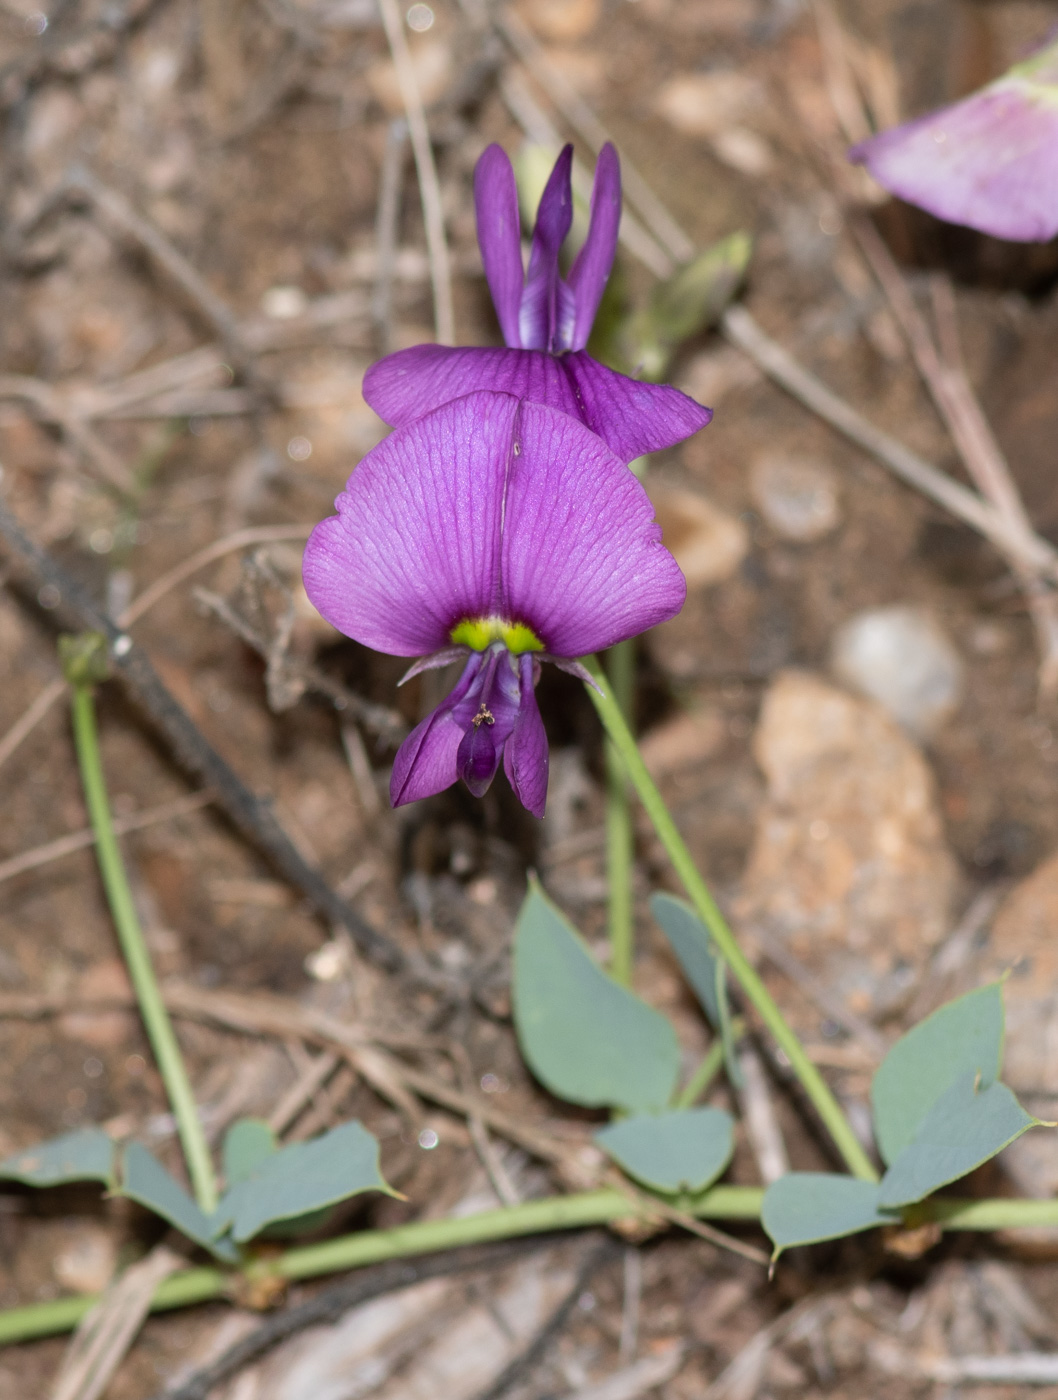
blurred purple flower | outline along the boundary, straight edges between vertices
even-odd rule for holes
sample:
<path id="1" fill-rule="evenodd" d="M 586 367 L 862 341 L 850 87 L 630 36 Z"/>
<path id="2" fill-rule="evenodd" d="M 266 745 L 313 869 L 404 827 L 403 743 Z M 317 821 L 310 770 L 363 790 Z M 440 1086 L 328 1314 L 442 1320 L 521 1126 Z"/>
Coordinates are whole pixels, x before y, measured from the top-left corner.
<path id="1" fill-rule="evenodd" d="M 624 462 L 683 440 L 711 421 L 712 412 L 672 387 L 643 383 L 602 366 L 584 350 L 615 256 L 621 209 L 620 169 L 617 154 L 610 143 L 602 148 L 595 171 L 588 236 L 565 280 L 560 274 L 559 255 L 573 218 L 571 183 L 573 147 L 566 146 L 558 158 L 541 199 L 532 238 L 528 274 L 523 273 L 517 191 L 512 166 L 503 149 L 493 143 L 479 158 L 474 177 L 478 232 L 486 276 L 505 342 L 505 348 L 453 348 L 425 344 L 396 352 L 373 365 L 364 377 L 364 399 L 389 425 L 400 426 L 457 397 L 482 389 L 504 392 L 558 409 L 580 420 L 603 439 Z"/>
<path id="2" fill-rule="evenodd" d="M 463 673 L 450 695 L 403 741 L 390 780 L 394 806 L 437 793 L 461 777 L 476 796 L 485 792 L 502 761 L 514 791 L 530 813 L 544 815 L 549 749 L 533 692 L 543 660 L 583 675 L 573 659 L 610 646 L 678 613 L 685 599 L 685 579 L 662 541 L 648 497 L 634 476 L 598 437 L 565 414 L 504 394 L 478 392 L 451 403 L 394 432 L 361 461 L 336 503 L 339 514 L 316 526 L 306 548 L 303 574 L 308 595 L 321 614 L 344 634 L 382 653 L 424 657 L 408 674 L 465 657 Z"/>
<path id="3" fill-rule="evenodd" d="M 863 142 L 849 152 L 851 160 L 865 164 L 873 177 L 893 194 L 945 220 L 1013 241 L 1046 241 L 1058 234 L 1058 42 L 1053 42 L 997 80 L 963 100 Z"/>

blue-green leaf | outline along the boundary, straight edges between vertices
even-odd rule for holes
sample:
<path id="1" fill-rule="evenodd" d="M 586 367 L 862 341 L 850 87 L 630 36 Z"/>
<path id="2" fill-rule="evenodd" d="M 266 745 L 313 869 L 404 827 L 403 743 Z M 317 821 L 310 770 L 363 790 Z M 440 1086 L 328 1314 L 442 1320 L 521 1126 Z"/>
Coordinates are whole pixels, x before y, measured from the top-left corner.
<path id="1" fill-rule="evenodd" d="M 729 1163 L 733 1149 L 733 1121 L 726 1111 L 712 1108 L 699 1108 L 630 1117 L 611 1124 L 595 1133 L 594 1140 L 630 1175 L 646 1185 L 665 1192 L 701 1191 L 717 1179 Z"/>
<path id="2" fill-rule="evenodd" d="M 871 1093 L 875 1132 L 881 1156 L 891 1166 L 914 1139 L 931 1108 L 958 1079 L 980 1077 L 980 1086 L 986 1090 L 999 1076 L 1005 1026 L 1000 983 L 993 983 L 945 1004 L 901 1038 L 888 1053 L 874 1076 Z"/>
<path id="3" fill-rule="evenodd" d="M 878 1202 L 879 1190 L 877 1183 L 861 1180 L 847 1175 L 807 1172 L 791 1172 L 781 1177 L 765 1191 L 761 1215 L 762 1224 L 775 1246 L 775 1259 L 786 1248 L 847 1236 L 878 1226 L 898 1222 L 899 1216 L 881 1213 Z"/>
<path id="4" fill-rule="evenodd" d="M 100 1128 L 88 1127 L 38 1144 L 0 1162 L 0 1179 L 19 1181 L 31 1186 L 46 1187 L 77 1181 L 96 1180 L 111 1186 L 113 1180 L 115 1144 Z"/>
<path id="5" fill-rule="evenodd" d="M 731 1082 L 737 1087 L 742 1087 L 743 1075 L 736 1056 L 727 991 L 726 964 L 716 953 L 707 928 L 691 906 L 679 898 L 663 892 L 654 894 L 650 900 L 651 913 L 667 937 L 686 977 L 695 993 L 710 1024 L 720 1034 L 724 1052 L 725 1068 Z"/>
<path id="6" fill-rule="evenodd" d="M 534 882 L 523 904 L 515 935 L 512 985 L 514 1018 L 521 1050 L 533 1073 L 554 1095 L 584 1106 L 618 1106 L 635 1112 L 663 1108 L 671 1097 L 679 1070 L 680 1056 L 675 1033 L 667 1019 L 601 971 L 577 933 Z"/>
<path id="7" fill-rule="evenodd" d="M 880 1184 L 879 1204 L 890 1209 L 917 1202 L 937 1189 L 961 1177 L 987 1161 L 1031 1127 L 1041 1122 L 1024 1111 L 1008 1086 L 995 1082 L 983 1089 L 976 1086 L 976 1073 L 963 1074 L 935 1103 L 924 1118 L 913 1140 L 894 1161 Z"/>
<path id="8" fill-rule="evenodd" d="M 126 1148 L 123 1161 L 123 1176 L 120 1193 L 136 1201 L 167 1221 L 190 1239 L 201 1245 L 227 1263 L 238 1260 L 238 1253 L 229 1241 L 214 1238 L 219 1231 L 216 1219 L 207 1216 L 167 1170 L 145 1147 L 135 1141 Z"/>
<path id="9" fill-rule="evenodd" d="M 228 1188 L 245 1179 L 267 1158 L 279 1150 L 279 1144 L 271 1127 L 263 1120 L 247 1118 L 238 1120 L 230 1126 L 225 1135 L 222 1151 L 222 1163 L 225 1182 Z"/>
<path id="10" fill-rule="evenodd" d="M 225 1223 L 230 1222 L 235 1241 L 247 1241 L 271 1224 L 305 1215 L 369 1189 L 394 1194 L 379 1172 L 379 1142 L 356 1121 L 342 1125 L 311 1141 L 292 1144 L 259 1161 L 249 1174 L 224 1193 L 217 1216 Z"/>

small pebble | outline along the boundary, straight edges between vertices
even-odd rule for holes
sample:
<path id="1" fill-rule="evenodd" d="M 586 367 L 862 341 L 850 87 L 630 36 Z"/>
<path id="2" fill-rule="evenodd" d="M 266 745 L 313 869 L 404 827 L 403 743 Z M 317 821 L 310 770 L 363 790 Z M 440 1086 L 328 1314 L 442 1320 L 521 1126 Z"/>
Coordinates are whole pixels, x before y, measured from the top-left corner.
<path id="1" fill-rule="evenodd" d="M 909 606 L 894 606 L 862 612 L 845 623 L 836 633 L 831 644 L 831 667 L 837 679 L 875 700 L 911 733 L 922 740 L 934 735 L 957 708 L 963 695 L 964 665 L 951 640 L 927 611 Z"/>
<path id="2" fill-rule="evenodd" d="M 750 483 L 754 499 L 765 521 L 782 538 L 801 543 L 812 542 L 825 536 L 839 525 L 841 516 L 836 476 L 828 467 L 811 459 L 800 457 L 767 455 L 756 459 L 751 470 Z"/>

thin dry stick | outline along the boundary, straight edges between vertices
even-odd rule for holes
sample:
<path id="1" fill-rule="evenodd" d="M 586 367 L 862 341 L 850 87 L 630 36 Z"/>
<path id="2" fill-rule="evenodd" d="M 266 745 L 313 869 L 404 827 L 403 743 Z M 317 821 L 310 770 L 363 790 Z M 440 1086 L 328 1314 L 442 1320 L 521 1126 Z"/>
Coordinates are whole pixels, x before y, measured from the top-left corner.
<path id="1" fill-rule="evenodd" d="M 750 356 L 764 372 L 800 402 L 912 486 L 984 535 L 1002 552 L 1017 556 L 1030 568 L 1058 579 L 1058 550 L 1035 533 L 1027 537 L 1013 529 L 994 507 L 872 424 L 803 367 L 789 353 L 767 335 L 744 308 L 735 305 L 726 311 L 720 325 L 728 339 Z"/>
<path id="2" fill-rule="evenodd" d="M 135 480 L 123 461 L 99 438 L 82 417 L 75 413 L 58 392 L 42 381 L 28 376 L 4 375 L 0 377 L 0 398 L 13 398 L 31 404 L 38 418 L 58 424 L 63 433 L 104 481 L 123 494 L 128 494 L 135 490 Z"/>
<path id="3" fill-rule="evenodd" d="M 342 1061 L 341 1057 L 332 1051 L 325 1051 L 311 1060 L 304 1072 L 282 1098 L 268 1120 L 270 1128 L 280 1136 L 293 1122 Z"/>
<path id="4" fill-rule="evenodd" d="M 83 1319 L 72 1339 L 51 1393 L 51 1400 L 99 1400 L 132 1344 L 149 1311 L 152 1298 L 159 1284 L 185 1264 L 181 1256 L 159 1245 L 145 1258 L 129 1267 L 108 1289 L 100 1300 Z"/>
<path id="5" fill-rule="evenodd" d="M 37 725 L 46 716 L 53 706 L 67 692 L 65 679 L 59 678 L 49 683 L 36 697 L 27 709 L 0 741 L 0 768 L 9 759 Z"/>
<path id="6" fill-rule="evenodd" d="M 613 140 L 612 135 L 567 80 L 548 59 L 542 48 L 516 13 L 509 8 L 497 16 L 495 23 L 500 33 L 545 90 L 557 109 L 573 129 L 597 155 L 604 144 Z M 622 184 L 625 195 L 649 226 L 670 257 L 677 263 L 687 262 L 696 252 L 694 243 L 675 221 L 628 158 L 622 158 Z"/>
<path id="7" fill-rule="evenodd" d="M 254 544 L 304 539 L 311 531 L 311 525 L 253 527 L 238 531 L 202 549 L 163 575 L 141 593 L 117 619 L 119 626 L 128 627 L 137 621 L 167 593 L 200 569 L 229 553 Z M 51 682 L 36 698 L 23 715 L 0 741 L 0 768 L 10 758 L 27 736 L 66 692 L 66 681 L 60 678 Z"/>
<path id="8" fill-rule="evenodd" d="M 1033 528 L 1007 463 L 968 381 L 959 343 L 956 306 L 950 282 L 939 275 L 930 280 L 941 349 L 937 347 L 924 316 L 920 312 L 906 282 L 873 224 L 858 215 L 849 224 L 899 323 L 922 378 L 973 482 L 1011 529 L 1027 539 L 1033 536 Z M 1058 598 L 1020 558 L 1012 557 L 1010 563 L 1026 595 L 1040 650 L 1039 688 L 1041 699 L 1052 701 L 1058 692 Z"/>
<path id="9" fill-rule="evenodd" d="M 31 849 L 0 863 L 0 884 L 16 876 L 93 845 L 97 839 L 93 828 L 86 828 Z M 113 827 L 116 835 L 123 835 L 197 811 L 214 801 L 211 792 L 198 792 L 129 816 L 113 818 Z"/>
<path id="10" fill-rule="evenodd" d="M 521 1197 L 509 1175 L 494 1145 L 488 1135 L 487 1129 L 480 1117 L 475 1114 L 467 1118 L 468 1130 L 472 1144 L 500 1203 L 505 1206 L 514 1206 L 520 1204 Z"/>
<path id="11" fill-rule="evenodd" d="M 760 1056 L 751 1044 L 745 1044 L 738 1050 L 738 1062 L 742 1071 L 743 1083 L 739 1092 L 742 1111 L 742 1120 L 764 1184 L 768 1186 L 789 1172 L 790 1164 L 772 1098 L 765 1068 Z"/>
<path id="12" fill-rule="evenodd" d="M 155 225 L 138 213 L 124 197 L 101 181 L 84 167 L 75 165 L 66 176 L 66 187 L 71 193 L 84 195 L 115 226 L 136 241 L 181 289 L 199 310 L 220 338 L 236 366 L 249 383 L 260 378 L 250 351 L 243 340 L 237 320 L 226 305 L 189 261 Z"/>
<path id="13" fill-rule="evenodd" d="M 380 355 L 386 356 L 392 348 L 392 292 L 401 199 L 402 178 L 408 129 L 406 121 L 398 118 L 389 123 L 383 157 L 376 220 L 376 244 L 377 266 L 372 302 L 372 316 L 378 338 Z"/>
<path id="14" fill-rule="evenodd" d="M 436 339 L 441 345 L 455 344 L 455 323 L 448 249 L 446 240 L 441 192 L 418 82 L 404 33 L 401 16 L 395 0 L 378 0 L 404 106 L 419 180 L 432 282 Z"/>

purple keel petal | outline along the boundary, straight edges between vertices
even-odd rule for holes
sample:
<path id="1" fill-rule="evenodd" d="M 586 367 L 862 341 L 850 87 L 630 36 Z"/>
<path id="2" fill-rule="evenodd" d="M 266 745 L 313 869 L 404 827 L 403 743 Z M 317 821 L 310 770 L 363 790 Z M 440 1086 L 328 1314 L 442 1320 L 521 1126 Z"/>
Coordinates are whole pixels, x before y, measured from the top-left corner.
<path id="1" fill-rule="evenodd" d="M 502 549 L 503 615 L 527 623 L 551 654 L 572 658 L 609 646 L 675 615 L 682 606 L 687 588 L 675 560 L 663 546 L 650 502 L 638 480 L 595 434 L 568 417 L 536 404 L 522 405 L 519 454 L 513 458 L 507 490 Z"/>
<path id="2" fill-rule="evenodd" d="M 672 387 L 641 383 L 602 366 L 582 351 L 556 357 L 542 352 L 494 348 L 452 348 L 424 344 L 396 352 L 373 365 L 364 376 L 364 399 L 390 426 L 402 426 L 456 398 L 478 390 L 489 390 L 544 404 L 579 419 L 602 438 L 623 461 L 676 444 L 709 423 L 712 412 Z"/>
<path id="3" fill-rule="evenodd" d="M 396 756 L 390 782 L 391 803 L 394 807 L 436 794 L 452 785 L 458 778 L 457 753 L 463 738 L 463 730 L 452 713 L 478 678 L 483 658 L 479 653 L 470 657 L 459 681 L 448 697 L 412 731 L 402 744 Z"/>
<path id="4" fill-rule="evenodd" d="M 573 148 L 567 144 L 559 155 L 540 201 L 533 233 L 528 272 L 522 297 L 519 320 L 520 342 L 527 349 L 552 350 L 560 321 L 570 322 L 572 310 L 572 296 L 561 280 L 559 272 L 559 253 L 572 223 L 573 209 L 571 183 Z"/>
<path id="5" fill-rule="evenodd" d="M 512 788 L 522 805 L 537 818 L 544 818 L 548 781 L 549 751 L 548 742 L 535 697 L 535 673 L 538 666 L 536 659 L 527 653 L 520 656 L 521 703 L 517 719 L 504 751 L 504 769 Z"/>
<path id="6" fill-rule="evenodd" d="M 482 255 L 486 277 L 505 343 L 510 347 L 520 348 L 519 311 L 524 285 L 524 272 L 521 255 L 519 206 L 515 179 L 510 160 L 500 146 L 492 144 L 481 155 L 474 170 L 474 187 L 478 240 Z"/>
<path id="7" fill-rule="evenodd" d="M 598 307 L 610 274 L 616 250 L 621 212 L 621 184 L 619 160 L 612 144 L 606 142 L 599 154 L 593 184 L 588 235 L 571 269 L 567 280 L 574 297 L 575 318 L 567 349 L 580 350 L 587 344 Z"/>
<path id="8" fill-rule="evenodd" d="M 1058 95 L 1053 88 L 1009 76 L 958 103 L 877 136 L 850 150 L 850 159 L 864 163 L 876 180 L 891 192 L 945 220 L 1013 241 L 1045 241 L 1058 234 Z"/>
<path id="9" fill-rule="evenodd" d="M 562 356 L 560 360 L 578 401 L 577 417 L 606 441 L 616 455 L 626 463 L 645 453 L 662 450 L 687 438 L 711 421 L 712 411 L 671 386 L 648 384 L 629 378 L 603 366 L 582 350 Z"/>
<path id="10" fill-rule="evenodd" d="M 507 395 L 477 394 L 456 401 L 394 432 L 363 459 L 336 502 L 339 513 L 316 526 L 305 549 L 303 572 L 309 598 L 325 618 L 346 635 L 376 650 L 402 656 L 424 655 L 450 645 L 450 629 L 464 617 L 488 616 L 496 611 L 503 495 L 518 402 Z"/>
<path id="11" fill-rule="evenodd" d="M 495 776 L 505 744 L 515 726 L 519 711 L 520 697 L 519 677 L 505 648 L 499 647 L 486 652 L 479 685 L 472 686 L 453 713 L 464 732 L 456 758 L 457 771 L 473 795 L 483 796 Z"/>

